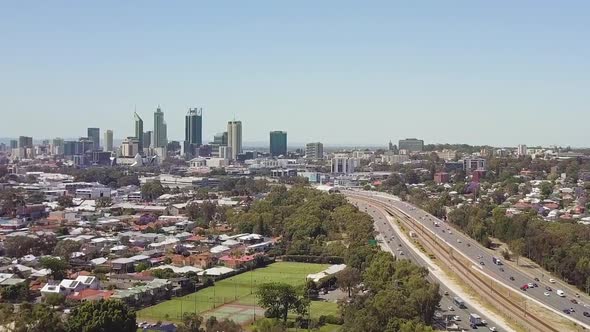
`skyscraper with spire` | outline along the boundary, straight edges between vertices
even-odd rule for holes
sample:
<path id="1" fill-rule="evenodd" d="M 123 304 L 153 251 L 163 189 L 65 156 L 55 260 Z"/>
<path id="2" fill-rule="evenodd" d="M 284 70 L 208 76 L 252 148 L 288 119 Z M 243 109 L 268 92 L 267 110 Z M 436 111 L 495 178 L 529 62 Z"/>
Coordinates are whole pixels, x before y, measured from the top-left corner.
<path id="1" fill-rule="evenodd" d="M 143 142 L 144 144 L 143 137 L 143 121 L 141 117 L 135 112 L 134 111 L 134 115 L 135 131 L 134 136 L 139 142 L 138 150 L 142 153 L 143 153 Z"/>
<path id="2" fill-rule="evenodd" d="M 196 148 L 200 147 L 202 144 L 202 108 L 190 108 L 185 118 L 185 134 L 184 151 L 186 156 L 192 157 Z"/>
<path id="3" fill-rule="evenodd" d="M 155 148 L 165 147 L 167 144 L 167 127 L 166 123 L 164 119 L 164 114 L 161 109 L 159 105 L 154 115 L 154 123 L 153 138 L 153 142 L 152 146 Z"/>

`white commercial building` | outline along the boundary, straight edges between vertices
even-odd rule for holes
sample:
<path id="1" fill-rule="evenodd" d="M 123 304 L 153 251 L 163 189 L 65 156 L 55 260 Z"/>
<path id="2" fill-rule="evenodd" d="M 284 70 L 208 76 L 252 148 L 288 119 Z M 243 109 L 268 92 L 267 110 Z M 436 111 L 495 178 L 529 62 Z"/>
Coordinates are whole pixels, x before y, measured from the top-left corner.
<path id="1" fill-rule="evenodd" d="M 353 173 L 357 166 L 358 168 L 359 163 L 358 159 L 346 157 L 336 157 L 331 159 L 331 172 L 339 174 L 346 174 Z"/>

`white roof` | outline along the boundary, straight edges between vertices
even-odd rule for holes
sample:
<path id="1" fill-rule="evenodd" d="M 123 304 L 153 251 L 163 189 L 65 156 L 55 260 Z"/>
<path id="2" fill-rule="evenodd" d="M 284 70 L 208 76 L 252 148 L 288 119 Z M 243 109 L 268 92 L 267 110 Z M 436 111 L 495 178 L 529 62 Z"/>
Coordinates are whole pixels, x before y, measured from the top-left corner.
<path id="1" fill-rule="evenodd" d="M 205 275 L 203 274 L 214 276 L 218 276 L 226 274 L 231 272 L 235 270 L 227 267 L 214 267 L 209 269 L 208 269 L 197 274 L 200 275 Z"/>
<path id="2" fill-rule="evenodd" d="M 263 236 L 258 234 L 249 234 L 247 235 L 241 236 L 237 238 L 237 240 L 242 241 L 259 240 L 263 239 Z"/>
<path id="3" fill-rule="evenodd" d="M 60 293 L 61 287 L 61 285 L 50 284 L 48 283 L 44 285 L 41 290 L 42 293 Z"/>
<path id="4" fill-rule="evenodd" d="M 343 270 L 347 266 L 344 264 L 336 264 L 338 265 L 333 265 L 322 271 L 318 273 L 312 274 L 307 275 L 307 279 L 312 280 L 315 282 L 318 282 L 325 277 L 334 274 Z"/>
<path id="5" fill-rule="evenodd" d="M 193 272 L 198 273 L 203 271 L 203 269 L 191 266 L 187 266 L 179 267 L 172 265 L 162 265 L 150 269 L 150 270 L 161 269 L 165 269 L 170 268 L 174 273 L 183 274 L 190 272 Z"/>
<path id="6" fill-rule="evenodd" d="M 64 279 L 60 282 L 59 286 L 64 288 L 71 289 L 75 289 L 80 283 L 80 281 L 68 279 Z"/>
<path id="7" fill-rule="evenodd" d="M 224 246 L 228 247 L 235 246 L 240 244 L 240 242 L 232 239 L 229 239 L 221 243 Z"/>
<path id="8" fill-rule="evenodd" d="M 136 255 L 128 258 L 135 261 L 146 260 L 150 258 L 149 256 L 143 255 L 139 254 L 141 255 Z"/>
<path id="9" fill-rule="evenodd" d="M 174 237 L 169 237 L 164 240 L 165 241 L 154 243 L 149 244 L 149 247 L 155 248 L 172 244 L 179 242 L 179 239 L 178 239 Z"/>
<path id="10" fill-rule="evenodd" d="M 128 247 L 124 245 L 118 245 L 113 247 L 109 250 L 113 251 L 117 251 L 126 250 Z"/>
<path id="11" fill-rule="evenodd" d="M 229 251 L 230 249 L 229 247 L 221 245 L 213 247 L 210 250 L 210 252 L 214 254 L 219 253 L 226 252 L 224 251 Z"/>
<path id="12" fill-rule="evenodd" d="M 92 276 L 78 276 L 76 279 L 76 281 L 80 282 L 85 285 L 89 285 L 93 283 L 96 279 L 96 277 Z"/>
<path id="13" fill-rule="evenodd" d="M 106 263 L 108 261 L 107 259 L 103 257 L 98 257 L 100 258 L 92 259 L 90 262 L 94 265 L 100 265 Z"/>

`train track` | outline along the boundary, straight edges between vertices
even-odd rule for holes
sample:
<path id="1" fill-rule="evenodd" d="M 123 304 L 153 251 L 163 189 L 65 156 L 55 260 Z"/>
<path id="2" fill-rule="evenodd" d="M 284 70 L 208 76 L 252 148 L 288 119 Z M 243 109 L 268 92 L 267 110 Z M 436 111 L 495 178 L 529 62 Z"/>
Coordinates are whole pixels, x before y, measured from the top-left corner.
<path id="1" fill-rule="evenodd" d="M 535 314 L 527 311 L 526 302 L 527 299 L 520 294 L 512 290 L 502 286 L 503 290 L 507 292 L 506 294 L 497 289 L 498 282 L 494 288 L 495 279 L 475 271 L 471 266 L 473 265 L 472 261 L 454 248 L 439 238 L 431 231 L 403 212 L 384 203 L 364 196 L 359 195 L 349 194 L 355 198 L 379 207 L 386 212 L 389 216 L 394 217 L 401 221 L 407 227 L 422 237 L 423 242 L 439 260 L 447 262 L 448 264 L 461 279 L 471 285 L 474 290 L 481 296 L 485 298 L 501 312 L 511 318 L 517 319 L 532 331 L 560 332 L 561 330 L 549 324 Z"/>

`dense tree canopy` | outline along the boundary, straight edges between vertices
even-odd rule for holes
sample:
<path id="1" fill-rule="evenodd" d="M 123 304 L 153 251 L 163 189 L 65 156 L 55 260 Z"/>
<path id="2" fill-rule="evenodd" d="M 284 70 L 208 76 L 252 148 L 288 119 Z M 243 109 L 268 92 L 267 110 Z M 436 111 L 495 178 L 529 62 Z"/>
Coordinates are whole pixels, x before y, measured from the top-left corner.
<path id="1" fill-rule="evenodd" d="M 136 332 L 137 328 L 136 323 L 136 316 L 135 312 L 127 307 L 123 302 L 115 300 L 109 300 L 107 301 L 101 300 L 93 302 L 85 302 L 74 309 L 66 322 L 65 327 L 65 332 L 102 332 L 106 331 L 113 332 Z"/>
<path id="2" fill-rule="evenodd" d="M 281 236 L 284 253 L 288 255 L 335 256 L 354 261 L 353 266 L 362 270 L 362 265 L 375 249 L 368 248 L 369 240 L 374 238 L 373 221 L 369 216 L 348 203 L 343 195 L 329 194 L 305 187 L 294 187 L 289 190 L 282 186 L 277 186 L 272 189 L 265 199 L 257 201 L 246 211 L 237 213 L 233 212 L 228 215 L 228 221 L 238 228 L 239 232 L 258 233 L 268 236 Z M 364 254 L 356 259 L 359 252 Z"/>
<path id="3" fill-rule="evenodd" d="M 351 301 L 343 305 L 344 326 L 343 331 L 389 332 L 400 331 L 433 331 L 430 326 L 437 306 L 441 298 L 438 285 L 429 283 L 426 279 L 428 272 L 425 268 L 418 267 L 407 260 L 396 261 L 389 253 L 379 252 L 363 274 L 363 281 L 368 290 L 367 294 L 354 294 Z"/>

